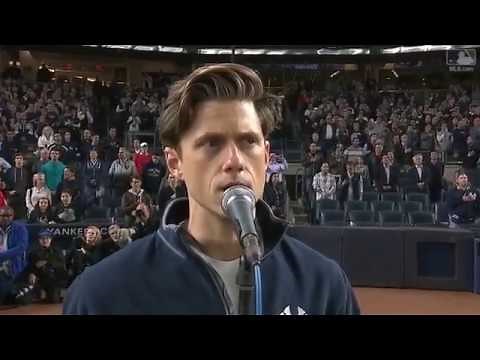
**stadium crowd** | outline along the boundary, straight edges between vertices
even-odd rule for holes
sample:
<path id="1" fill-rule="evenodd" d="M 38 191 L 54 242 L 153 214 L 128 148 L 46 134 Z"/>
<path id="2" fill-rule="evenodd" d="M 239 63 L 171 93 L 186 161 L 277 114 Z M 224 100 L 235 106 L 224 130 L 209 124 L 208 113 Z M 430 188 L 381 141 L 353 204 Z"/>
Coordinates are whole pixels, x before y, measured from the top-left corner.
<path id="1" fill-rule="evenodd" d="M 186 195 L 186 187 L 167 172 L 160 145 L 157 149 L 140 138 L 134 138 L 130 147 L 126 147 L 125 134 L 141 131 L 156 131 L 162 112 L 167 91 L 149 92 L 127 88 L 108 100 L 97 83 L 43 82 L 30 83 L 6 78 L 0 81 L 0 302 L 29 303 L 36 297 L 52 302 L 61 302 L 61 290 L 70 284 L 84 269 L 157 228 L 166 205 L 171 199 Z M 328 93 L 312 90 L 303 84 L 286 88 L 281 101 L 274 104 L 277 125 L 271 141 L 288 138 L 303 145 L 305 174 L 303 183 L 304 205 L 313 223 L 318 222 L 317 202 L 325 199 L 336 201 L 344 208 L 349 201 L 361 200 L 367 192 L 390 193 L 407 192 L 428 194 L 430 203 L 439 203 L 447 186 L 443 178 L 444 161 L 447 155 L 462 162 L 465 169 L 458 177 L 457 185 L 447 199 L 455 223 L 472 221 L 472 209 L 464 204 L 477 204 L 477 195 L 462 193 L 476 177 L 475 171 L 480 154 L 480 107 L 471 104 L 471 94 L 454 84 L 444 93 L 432 92 L 423 98 L 412 92 L 379 92 L 368 89 L 354 81 L 349 89 Z M 287 218 L 288 198 L 285 174 L 289 166 L 283 149 L 274 149 L 268 168 L 264 198 L 278 217 Z M 69 249 L 59 249 L 48 226 L 87 223 L 79 236 L 71 239 Z M 29 239 L 26 224 L 45 226 L 34 239 Z M 99 227 L 92 223 L 109 220 L 108 233 L 102 234 Z"/>

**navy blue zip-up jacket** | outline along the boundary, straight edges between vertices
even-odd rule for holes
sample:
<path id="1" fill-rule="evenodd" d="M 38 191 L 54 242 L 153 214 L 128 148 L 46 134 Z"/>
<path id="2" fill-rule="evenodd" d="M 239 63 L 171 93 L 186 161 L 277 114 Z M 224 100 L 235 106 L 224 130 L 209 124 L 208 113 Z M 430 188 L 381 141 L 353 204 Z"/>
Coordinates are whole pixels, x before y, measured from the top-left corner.
<path id="1" fill-rule="evenodd" d="M 231 302 L 220 278 L 213 268 L 191 249 L 189 236 L 182 236 L 182 226 L 176 225 L 188 218 L 188 199 L 182 198 L 174 201 L 168 206 L 163 217 L 162 226 L 157 232 L 133 243 L 84 271 L 74 282 L 68 290 L 63 309 L 63 314 L 232 314 Z M 339 265 L 297 240 L 285 234 L 287 224 L 273 215 L 272 210 L 260 199 L 257 203 L 257 223 L 262 234 L 265 250 L 265 255 L 261 265 L 263 289 L 263 314 L 359 314 L 359 308 L 348 279 Z M 250 301 L 252 315 L 254 312 L 254 299 Z"/>

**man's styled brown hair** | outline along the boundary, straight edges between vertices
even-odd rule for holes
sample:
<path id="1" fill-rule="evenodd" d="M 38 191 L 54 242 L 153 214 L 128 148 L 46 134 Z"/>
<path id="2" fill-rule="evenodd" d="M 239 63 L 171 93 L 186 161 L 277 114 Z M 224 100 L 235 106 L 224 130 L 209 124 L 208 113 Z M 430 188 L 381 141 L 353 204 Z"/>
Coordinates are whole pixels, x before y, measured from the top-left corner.
<path id="1" fill-rule="evenodd" d="M 232 63 L 206 65 L 197 69 L 184 79 L 176 82 L 171 88 L 166 103 L 166 107 L 160 123 L 160 137 L 162 144 L 173 148 L 177 147 L 183 134 L 190 128 L 195 109 L 198 104 L 210 100 L 243 100 L 252 101 L 259 117 L 263 134 L 267 138 L 273 128 L 274 118 L 272 111 L 272 105 L 274 97 L 265 93 L 261 79 L 255 71 L 245 66 Z"/>

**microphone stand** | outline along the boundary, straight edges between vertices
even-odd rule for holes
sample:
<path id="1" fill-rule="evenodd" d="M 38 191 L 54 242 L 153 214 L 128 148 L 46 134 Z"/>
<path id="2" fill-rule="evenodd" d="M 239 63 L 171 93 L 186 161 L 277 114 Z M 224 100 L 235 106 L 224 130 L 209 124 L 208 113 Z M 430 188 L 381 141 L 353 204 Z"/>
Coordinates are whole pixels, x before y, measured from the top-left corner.
<path id="1" fill-rule="evenodd" d="M 239 285 L 239 315 L 250 315 L 250 301 L 252 297 L 253 285 L 252 267 L 249 262 L 245 259 L 245 255 L 240 258 L 239 270 L 237 274 L 237 285 Z"/>

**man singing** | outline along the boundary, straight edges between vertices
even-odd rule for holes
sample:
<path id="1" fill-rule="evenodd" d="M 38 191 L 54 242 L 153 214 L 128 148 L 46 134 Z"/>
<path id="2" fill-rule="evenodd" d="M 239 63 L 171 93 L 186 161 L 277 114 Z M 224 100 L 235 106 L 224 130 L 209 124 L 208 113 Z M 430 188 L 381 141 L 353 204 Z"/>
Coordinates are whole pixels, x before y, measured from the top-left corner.
<path id="1" fill-rule="evenodd" d="M 141 239 L 84 271 L 74 282 L 68 292 L 64 306 L 64 314 L 239 314 L 239 288 L 236 279 L 243 252 L 233 223 L 224 213 L 221 206 L 224 191 L 231 186 L 241 184 L 253 190 L 257 199 L 262 199 L 270 150 L 266 139 L 273 127 L 273 116 L 270 110 L 270 98 L 264 92 L 262 83 L 256 72 L 244 66 L 235 64 L 217 64 L 200 68 L 172 86 L 161 121 L 161 141 L 165 146 L 166 163 L 171 174 L 186 184 L 189 197 L 177 199 L 167 206 L 161 228 L 153 234 Z M 349 281 L 339 265 L 286 234 L 287 224 L 274 216 L 269 206 L 262 200 L 256 200 L 256 222 L 264 247 L 264 256 L 260 266 L 262 273 L 262 301 L 264 314 L 296 313 L 301 314 L 358 314 L 359 308 Z M 250 300 L 250 312 L 254 314 L 255 302 Z"/>

